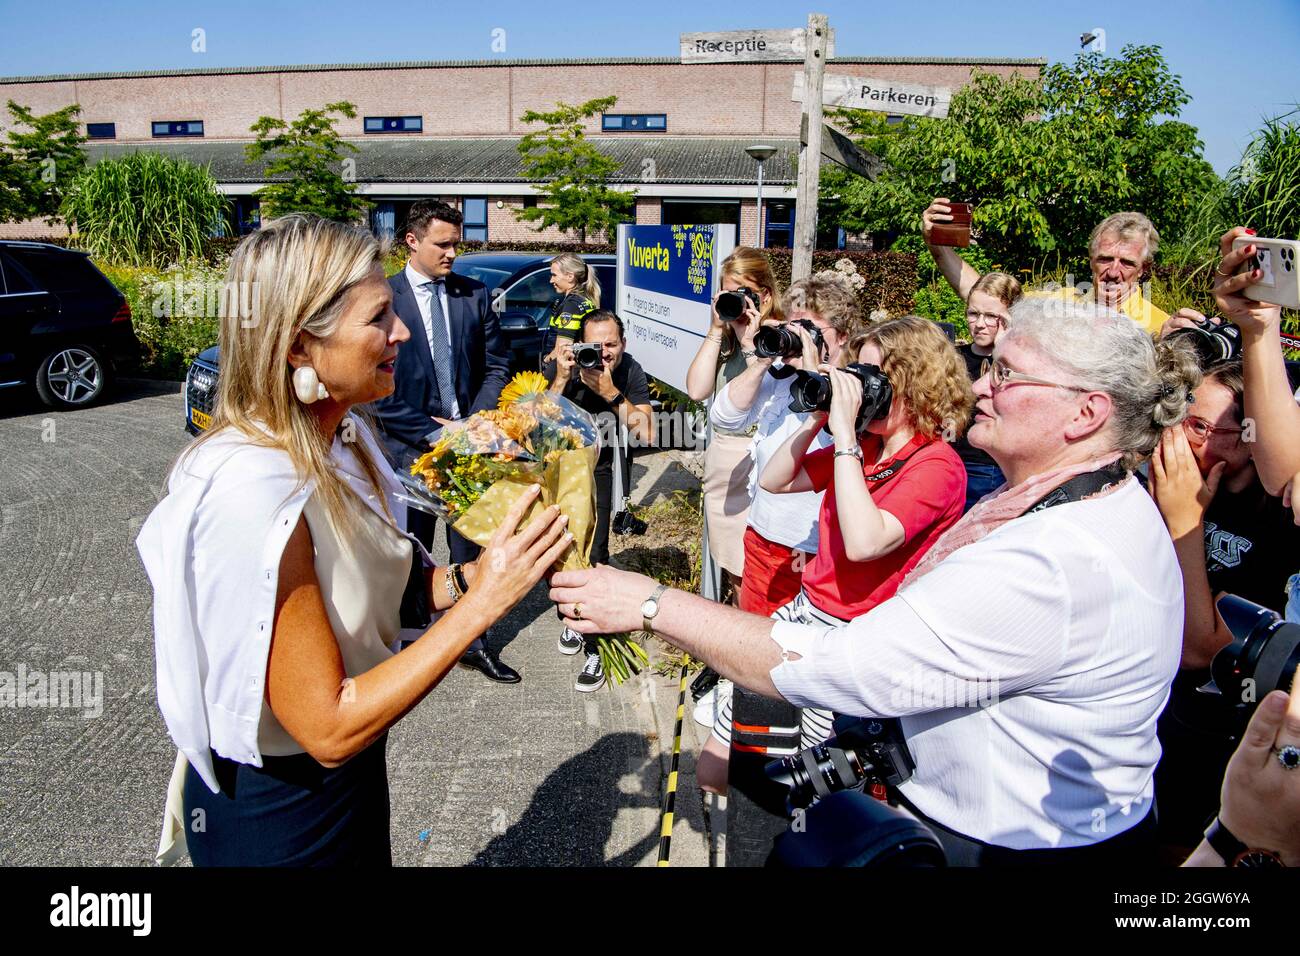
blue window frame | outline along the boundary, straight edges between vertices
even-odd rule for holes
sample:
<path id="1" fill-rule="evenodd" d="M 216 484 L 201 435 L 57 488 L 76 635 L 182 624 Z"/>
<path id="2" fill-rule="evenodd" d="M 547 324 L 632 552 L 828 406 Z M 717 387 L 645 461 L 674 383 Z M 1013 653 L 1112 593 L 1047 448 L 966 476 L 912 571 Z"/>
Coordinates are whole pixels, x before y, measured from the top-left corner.
<path id="1" fill-rule="evenodd" d="M 204 121 L 153 121 L 152 126 L 152 136 L 157 137 L 188 136 L 204 136 Z"/>
<path id="2" fill-rule="evenodd" d="M 661 132 L 666 131 L 666 114 L 602 114 L 602 131 L 648 132 L 646 131 Z"/>
<path id="3" fill-rule="evenodd" d="M 463 200 L 462 207 L 463 222 L 462 233 L 462 238 L 467 241 L 479 241 L 486 242 L 488 238 L 487 205 L 487 197 L 467 197 Z"/>
<path id="4" fill-rule="evenodd" d="M 792 244 L 794 217 L 794 203 L 787 200 L 764 201 L 764 209 L 766 221 L 764 232 L 765 245 L 770 248 L 790 248 Z"/>
<path id="5" fill-rule="evenodd" d="M 423 123 L 422 116 L 365 116 L 364 121 L 364 132 L 368 134 L 373 133 L 422 133 Z"/>
<path id="6" fill-rule="evenodd" d="M 106 123 L 87 123 L 87 137 L 90 139 L 114 139 L 116 136 L 115 127 L 115 123 L 110 122 Z"/>

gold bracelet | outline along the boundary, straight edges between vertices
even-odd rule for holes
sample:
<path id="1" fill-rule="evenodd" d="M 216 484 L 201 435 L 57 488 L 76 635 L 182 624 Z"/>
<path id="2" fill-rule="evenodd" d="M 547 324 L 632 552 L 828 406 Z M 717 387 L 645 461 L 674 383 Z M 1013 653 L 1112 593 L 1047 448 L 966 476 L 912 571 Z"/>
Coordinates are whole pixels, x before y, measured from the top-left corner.
<path id="1" fill-rule="evenodd" d="M 444 585 L 447 593 L 453 605 L 464 595 L 457 583 L 455 576 L 460 567 L 460 564 L 452 564 L 446 567 Z"/>

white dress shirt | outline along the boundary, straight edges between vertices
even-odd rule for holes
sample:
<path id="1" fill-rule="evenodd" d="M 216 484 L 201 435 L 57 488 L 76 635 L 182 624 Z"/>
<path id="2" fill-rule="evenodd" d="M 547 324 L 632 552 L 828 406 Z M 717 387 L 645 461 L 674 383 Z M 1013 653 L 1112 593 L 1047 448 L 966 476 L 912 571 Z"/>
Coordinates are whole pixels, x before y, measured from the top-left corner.
<path id="1" fill-rule="evenodd" d="M 789 411 L 790 387 L 795 378 L 777 379 L 765 373 L 756 398 L 748 410 L 737 409 L 730 397 L 733 380 L 720 390 L 710 404 L 710 418 L 714 426 L 733 431 L 742 431 L 757 424 L 750 450 L 754 465 L 749 477 L 750 511 L 747 523 L 769 541 L 811 554 L 818 550 L 818 520 L 823 492 L 807 492 L 774 494 L 761 489 L 759 479 L 766 464 L 789 436 L 799 429 L 809 416 Z M 809 447 L 810 452 L 834 444 L 831 437 L 824 428 L 819 432 Z"/>
<path id="2" fill-rule="evenodd" d="M 432 293 L 426 284 L 433 280 L 412 267 L 409 261 L 405 267 L 405 273 L 414 293 L 421 315 L 427 341 L 432 352 L 433 347 L 432 310 L 431 305 Z M 437 286 L 439 301 L 446 330 L 446 339 L 454 348 L 454 340 L 452 336 L 446 283 L 444 279 Z M 453 398 L 453 406 L 450 417 L 458 420 L 461 414 L 458 399 Z M 449 360 L 454 376 L 456 363 L 453 355 Z"/>
<path id="3" fill-rule="evenodd" d="M 213 792 L 219 790 L 210 750 L 231 760 L 262 766 L 262 743 L 268 743 L 271 753 L 300 750 L 276 724 L 263 726 L 266 673 L 282 552 L 315 488 L 302 484 L 286 452 L 256 445 L 232 429 L 213 436 L 182 457 L 168 479 L 168 493 L 145 522 L 136 544 L 154 589 L 153 613 L 159 706 L 173 741 Z M 367 669 L 383 656 L 370 630 L 358 629 L 358 642 L 350 642 L 353 609 L 338 606 L 329 613 L 349 675 Z M 389 520 L 352 451 L 336 438 L 331 454 L 341 474 L 385 526 Z M 355 430 L 378 468 L 396 529 L 405 526 L 406 512 L 397 480 L 370 431 L 358 421 Z M 345 582 L 322 580 L 322 593 L 346 593 Z M 426 567 L 433 562 L 421 547 Z M 319 569 L 323 547 L 317 547 Z M 383 546 L 394 553 L 391 540 Z"/>
<path id="4" fill-rule="evenodd" d="M 898 716 L 916 763 L 915 775 L 899 788 L 917 809 L 948 828 L 983 842 L 1018 849 L 1088 845 L 1114 836 L 1143 820 L 1152 805 L 1154 768 L 1161 754 L 1155 728 L 1181 657 L 1183 596 L 1179 563 L 1156 506 L 1135 479 L 1103 498 L 1065 504 L 1016 519 L 946 557 L 938 566 L 866 614 L 837 629 L 778 621 L 772 635 L 789 656 L 770 673 L 777 690 L 790 702 L 860 716 Z"/>

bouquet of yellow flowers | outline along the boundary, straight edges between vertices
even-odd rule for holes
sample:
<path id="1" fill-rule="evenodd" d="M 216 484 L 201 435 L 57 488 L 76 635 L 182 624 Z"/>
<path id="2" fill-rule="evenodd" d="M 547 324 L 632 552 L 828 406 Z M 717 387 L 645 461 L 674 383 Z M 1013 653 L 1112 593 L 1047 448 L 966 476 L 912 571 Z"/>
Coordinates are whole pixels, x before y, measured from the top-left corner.
<path id="1" fill-rule="evenodd" d="M 567 530 L 573 534 L 573 543 L 556 564 L 555 571 L 587 568 L 595 529 L 595 466 L 599 452 L 599 434 L 595 421 L 588 413 L 560 395 L 548 391 L 545 377 L 535 372 L 521 372 L 502 391 L 497 409 L 475 413 L 467 419 L 446 425 L 433 436 L 431 450 L 411 464 L 411 475 L 421 480 L 424 499 L 435 513 L 466 539 L 487 546 L 512 504 L 531 484 L 541 484 L 542 491 L 520 524 L 523 528 L 539 511 L 556 504 L 568 518 Z M 633 641 L 603 636 L 597 642 L 605 671 L 616 684 L 648 662 L 644 650 Z"/>

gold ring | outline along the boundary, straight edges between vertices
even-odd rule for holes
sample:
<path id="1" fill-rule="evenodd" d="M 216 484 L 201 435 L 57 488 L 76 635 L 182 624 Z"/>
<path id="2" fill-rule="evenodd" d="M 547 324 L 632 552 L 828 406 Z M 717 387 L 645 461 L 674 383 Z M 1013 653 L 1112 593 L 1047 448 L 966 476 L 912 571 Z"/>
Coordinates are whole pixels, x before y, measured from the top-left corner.
<path id="1" fill-rule="evenodd" d="M 582 602 L 575 602 L 573 609 L 573 615 L 575 619 L 582 619 Z"/>

